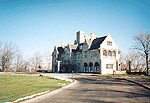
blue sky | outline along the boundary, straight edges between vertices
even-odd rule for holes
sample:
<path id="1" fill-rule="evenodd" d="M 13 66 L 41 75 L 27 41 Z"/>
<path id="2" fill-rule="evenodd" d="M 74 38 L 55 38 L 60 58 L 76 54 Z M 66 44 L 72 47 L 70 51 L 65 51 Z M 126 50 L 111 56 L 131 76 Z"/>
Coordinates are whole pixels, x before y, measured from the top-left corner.
<path id="1" fill-rule="evenodd" d="M 76 37 L 76 32 L 80 30 L 85 32 L 85 34 L 95 33 L 98 37 L 106 35 L 111 34 L 111 35 L 121 51 L 127 53 L 129 49 L 133 43 L 133 38 L 134 34 L 150 32 L 150 0 L 0 0 L 0 41 L 3 43 L 7 42 L 11 42 L 17 45 L 22 52 L 24 56 L 32 56 L 35 52 L 39 51 L 39 52 L 43 53 L 43 51 L 52 51 L 55 45 L 61 45 L 61 42 L 71 43 L 72 44 Z"/>

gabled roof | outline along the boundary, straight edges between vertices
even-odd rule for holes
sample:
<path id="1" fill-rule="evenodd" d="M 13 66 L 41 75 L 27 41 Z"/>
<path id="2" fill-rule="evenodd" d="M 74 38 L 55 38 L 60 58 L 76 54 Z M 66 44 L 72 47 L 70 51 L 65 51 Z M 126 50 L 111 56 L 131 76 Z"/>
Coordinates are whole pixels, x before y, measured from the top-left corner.
<path id="1" fill-rule="evenodd" d="M 101 43 L 104 41 L 107 36 L 105 36 L 98 38 L 94 39 L 91 45 L 89 50 L 98 49 L 99 48 Z"/>

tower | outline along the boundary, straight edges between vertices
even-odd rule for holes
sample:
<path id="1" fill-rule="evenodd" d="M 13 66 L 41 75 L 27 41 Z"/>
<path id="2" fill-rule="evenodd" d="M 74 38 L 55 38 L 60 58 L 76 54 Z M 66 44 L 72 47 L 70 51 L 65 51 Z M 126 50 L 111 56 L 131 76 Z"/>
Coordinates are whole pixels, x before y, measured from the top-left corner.
<path id="1" fill-rule="evenodd" d="M 85 39 L 85 36 L 83 31 L 78 31 L 76 35 L 76 40 L 77 44 L 83 43 Z"/>

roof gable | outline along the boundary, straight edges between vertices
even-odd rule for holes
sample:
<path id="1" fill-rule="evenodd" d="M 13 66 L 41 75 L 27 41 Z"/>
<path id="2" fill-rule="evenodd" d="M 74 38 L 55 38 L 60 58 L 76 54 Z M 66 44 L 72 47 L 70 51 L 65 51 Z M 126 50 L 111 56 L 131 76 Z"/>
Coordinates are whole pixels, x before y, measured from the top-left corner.
<path id="1" fill-rule="evenodd" d="M 111 47 L 116 48 L 114 47 L 118 47 L 110 34 L 108 34 L 106 39 L 103 41 L 102 46 L 104 47 L 108 46 L 107 43 L 108 42 L 112 42 L 112 46 Z M 110 46 L 108 47 L 110 48 Z"/>

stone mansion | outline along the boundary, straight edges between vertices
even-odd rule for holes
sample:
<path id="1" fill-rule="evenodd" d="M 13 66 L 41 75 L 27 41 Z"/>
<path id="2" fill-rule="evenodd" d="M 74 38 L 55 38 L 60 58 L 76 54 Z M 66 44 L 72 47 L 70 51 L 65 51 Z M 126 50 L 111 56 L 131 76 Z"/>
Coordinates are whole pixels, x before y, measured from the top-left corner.
<path id="1" fill-rule="evenodd" d="M 68 73 L 74 71 L 72 72 L 81 73 L 91 73 L 108 74 L 112 74 L 120 70 L 120 64 L 118 51 L 118 47 L 109 33 L 107 36 L 97 37 L 96 38 L 96 34 L 92 33 L 89 35 L 91 35 L 90 37 L 86 35 L 85 35 L 83 31 L 78 31 L 76 34 L 76 40 L 74 40 L 74 44 L 69 44 L 69 42 L 66 46 L 66 43 L 62 42 L 62 45 L 57 47 L 56 45 L 52 53 L 52 70 L 53 72 Z"/>

